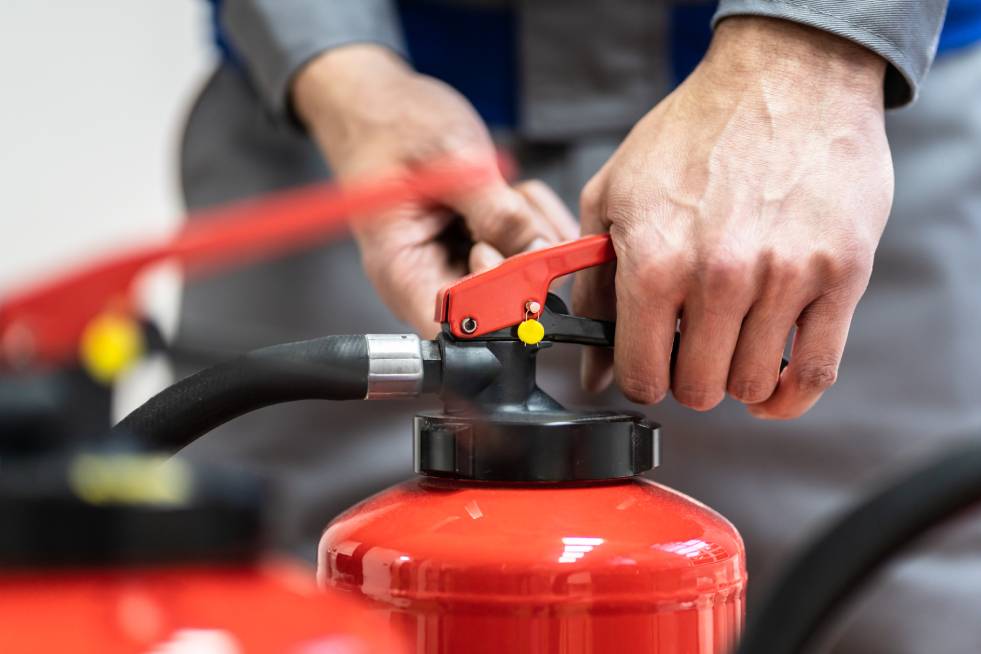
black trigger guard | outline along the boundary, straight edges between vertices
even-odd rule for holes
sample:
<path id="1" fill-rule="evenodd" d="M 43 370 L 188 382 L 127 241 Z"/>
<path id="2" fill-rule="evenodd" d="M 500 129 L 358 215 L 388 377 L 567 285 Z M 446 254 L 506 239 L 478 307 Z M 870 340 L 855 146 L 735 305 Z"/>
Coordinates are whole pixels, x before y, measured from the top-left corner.
<path id="1" fill-rule="evenodd" d="M 559 296 L 551 292 L 546 295 L 545 307 L 555 313 L 566 315 L 570 315 L 570 312 L 564 300 Z"/>
<path id="2" fill-rule="evenodd" d="M 544 340 L 561 343 L 572 343 L 591 346 L 610 347 L 614 346 L 615 323 L 571 315 L 564 301 L 553 293 L 547 293 L 545 305 L 538 319 L 542 323 L 545 333 Z"/>

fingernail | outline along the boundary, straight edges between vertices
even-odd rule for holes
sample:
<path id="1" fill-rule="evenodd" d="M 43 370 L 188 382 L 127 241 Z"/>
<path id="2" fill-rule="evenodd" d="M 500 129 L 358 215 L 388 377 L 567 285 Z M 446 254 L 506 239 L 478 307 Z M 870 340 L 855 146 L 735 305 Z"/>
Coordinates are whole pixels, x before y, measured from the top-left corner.
<path id="1" fill-rule="evenodd" d="M 485 243 L 477 243 L 473 248 L 471 252 L 471 268 L 473 272 L 479 272 L 496 266 L 505 260 L 503 256 L 498 250 Z"/>

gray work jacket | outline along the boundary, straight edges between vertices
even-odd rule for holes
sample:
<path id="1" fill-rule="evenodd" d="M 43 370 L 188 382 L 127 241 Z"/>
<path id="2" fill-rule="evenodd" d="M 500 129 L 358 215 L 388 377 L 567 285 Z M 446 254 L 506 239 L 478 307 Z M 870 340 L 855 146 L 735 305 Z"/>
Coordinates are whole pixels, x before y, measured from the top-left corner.
<path id="1" fill-rule="evenodd" d="M 564 139 L 594 132 L 627 130 L 666 93 L 668 78 L 665 51 L 668 8 L 675 3 L 639 0 L 465 0 L 470 3 L 512 5 L 518 13 L 520 57 L 521 102 L 518 132 L 527 139 Z M 224 0 L 221 17 L 222 24 L 268 107 L 281 115 L 288 107 L 290 81 L 302 65 L 326 49 L 357 42 L 375 42 L 405 54 L 395 0 Z M 945 0 L 721 0 L 712 25 L 729 16 L 751 15 L 781 18 L 819 28 L 847 38 L 877 53 L 889 63 L 884 94 L 889 108 L 912 102 L 933 59 L 947 4 Z"/>

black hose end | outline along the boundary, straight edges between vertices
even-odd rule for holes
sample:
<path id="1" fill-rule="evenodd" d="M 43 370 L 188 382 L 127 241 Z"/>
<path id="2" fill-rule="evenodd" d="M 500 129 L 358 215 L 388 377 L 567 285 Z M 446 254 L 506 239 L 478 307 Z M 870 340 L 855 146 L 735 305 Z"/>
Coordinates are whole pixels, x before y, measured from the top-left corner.
<path id="1" fill-rule="evenodd" d="M 151 450 L 179 450 L 214 428 L 246 413 L 274 404 L 309 399 L 346 400 L 365 399 L 368 387 L 369 359 L 365 335 L 331 336 L 263 348 L 201 371 L 174 384 L 156 395 L 131 413 L 112 429 L 113 436 L 133 441 Z"/>

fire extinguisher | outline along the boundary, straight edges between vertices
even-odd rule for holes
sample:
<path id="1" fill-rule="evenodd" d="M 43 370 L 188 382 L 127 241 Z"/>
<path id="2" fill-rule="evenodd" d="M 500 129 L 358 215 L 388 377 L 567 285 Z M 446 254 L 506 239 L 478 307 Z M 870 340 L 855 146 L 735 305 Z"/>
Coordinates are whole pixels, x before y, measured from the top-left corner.
<path id="1" fill-rule="evenodd" d="M 335 336 L 265 348 L 189 377 L 149 401 L 115 428 L 151 444 L 176 449 L 231 418 L 272 403 L 315 398 L 335 400 L 408 398 L 434 392 L 444 400 L 444 411 L 417 415 L 414 422 L 415 478 L 357 505 L 328 525 L 319 547 L 318 579 L 322 585 L 359 596 L 408 636 L 416 652 L 555 652 L 563 654 L 625 651 L 664 654 L 728 652 L 736 643 L 744 618 L 745 558 L 741 537 L 727 520 L 698 502 L 640 476 L 658 465 L 659 427 L 633 412 L 568 410 L 536 386 L 536 354 L 556 342 L 612 347 L 615 327 L 611 323 L 570 315 L 560 299 L 547 292 L 553 279 L 615 258 L 608 236 L 592 236 L 512 258 L 491 270 L 464 278 L 439 293 L 436 315 L 444 330 L 433 342 L 410 335 Z"/>
<path id="2" fill-rule="evenodd" d="M 193 466 L 165 455 L 135 451 L 127 442 L 79 443 L 43 430 L 52 413 L 46 402 L 4 403 L 8 413 L 0 423 L 19 424 L 25 432 L 0 432 L 0 652 L 15 654 L 264 654 L 273 653 L 400 654 L 403 650 L 395 636 L 354 601 L 317 589 L 307 568 L 268 557 L 263 546 L 263 484 L 239 471 Z M 37 439 L 21 438 L 28 432 Z"/>

